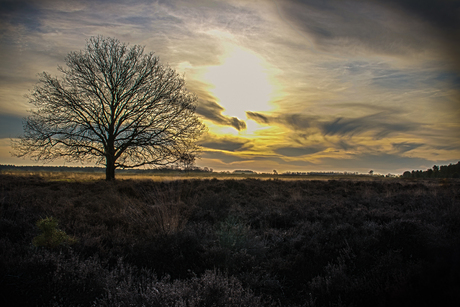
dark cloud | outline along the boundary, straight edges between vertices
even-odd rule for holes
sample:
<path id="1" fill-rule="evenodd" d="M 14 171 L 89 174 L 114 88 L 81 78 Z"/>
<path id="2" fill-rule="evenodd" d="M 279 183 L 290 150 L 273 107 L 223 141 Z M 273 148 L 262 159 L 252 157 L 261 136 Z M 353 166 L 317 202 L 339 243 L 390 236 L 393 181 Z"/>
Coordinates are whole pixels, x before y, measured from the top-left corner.
<path id="1" fill-rule="evenodd" d="M 338 141 L 335 145 L 337 146 L 337 147 L 346 151 L 354 148 L 356 146 L 353 146 L 343 140 Z"/>
<path id="2" fill-rule="evenodd" d="M 43 15 L 38 5 L 32 1 L 17 0 L 19 1 L 12 0 L 14 1 L 0 1 L 0 17 L 1 23 L 8 22 L 14 25 L 23 25 L 29 30 L 37 30 L 40 26 L 40 17 Z"/>
<path id="3" fill-rule="evenodd" d="M 227 117 L 222 115 L 226 122 L 228 122 L 230 126 L 234 127 L 235 129 L 239 131 L 241 130 L 245 130 L 247 126 L 246 127 L 246 123 L 242 120 L 240 120 L 236 117 Z"/>
<path id="4" fill-rule="evenodd" d="M 427 21 L 434 27 L 442 29 L 446 31 L 450 29 L 457 30 L 460 28 L 460 18 L 459 14 L 460 8 L 460 1 L 454 0 L 374 0 L 384 5 L 390 5 L 394 7 L 398 7 L 405 11 L 406 13 L 418 16 L 422 19 Z"/>
<path id="5" fill-rule="evenodd" d="M 371 8 L 365 1 L 359 0 L 331 0 L 327 1 L 319 0 L 292 0 L 290 1 L 279 2 L 285 20 L 289 20 L 302 30 L 310 34 L 314 39 L 316 46 L 321 49 L 333 52 L 337 51 L 344 52 L 344 47 L 351 52 L 356 52 L 363 48 L 384 54 L 406 54 L 425 50 L 427 37 L 422 29 L 413 29 L 409 22 L 406 27 L 394 27 L 378 9 L 375 4 Z"/>
<path id="6" fill-rule="evenodd" d="M 371 115 L 358 118 L 345 118 L 341 117 L 328 121 L 323 121 L 316 117 L 300 114 L 287 114 L 269 115 L 252 112 L 246 112 L 248 119 L 251 119 L 261 124 L 271 125 L 272 124 L 280 124 L 285 126 L 290 129 L 298 135 L 305 139 L 308 135 L 307 131 L 311 128 L 317 128 L 325 135 L 352 136 L 365 133 L 369 133 L 377 139 L 383 138 L 391 134 L 396 133 L 413 131 L 420 127 L 420 125 L 406 120 L 402 120 L 392 112 L 381 112 Z M 345 144 L 340 144 L 346 148 L 350 148 Z"/>
<path id="7" fill-rule="evenodd" d="M 336 118 L 335 120 L 320 124 L 320 127 L 324 135 L 355 136 L 353 135 L 370 132 L 375 138 L 380 139 L 385 137 L 393 133 L 408 132 L 419 128 L 419 124 L 406 121 L 404 122 L 397 118 L 394 114 L 383 112 L 372 115 L 353 119 Z"/>
<path id="8" fill-rule="evenodd" d="M 317 49 L 340 54 L 352 53 L 361 54 L 363 50 L 369 50 L 375 53 L 380 54 L 412 56 L 429 50 L 440 54 L 439 60 L 444 62 L 443 66 L 457 77 L 453 79 L 460 80 L 460 0 L 327 0 L 289 0 L 278 3 L 283 19 L 309 34 L 313 39 Z M 405 76 L 401 75 L 396 78 L 386 78 L 375 80 L 377 85 L 388 87 L 402 86 L 411 86 Z M 454 108 L 460 108 L 460 92 L 453 101 Z"/>
<path id="9" fill-rule="evenodd" d="M 205 100 L 200 100 L 196 110 L 196 113 L 213 122 L 219 125 L 229 126 L 233 127 L 238 131 L 246 129 L 246 123 L 242 120 L 237 119 L 239 118 L 222 115 L 224 108 L 217 103 L 213 101 Z"/>
<path id="10" fill-rule="evenodd" d="M 213 141 L 202 143 L 201 146 L 208 148 L 220 150 L 230 151 L 234 152 L 243 149 L 248 142 L 240 142 L 228 140 L 221 140 L 217 141 Z"/>
<path id="11" fill-rule="evenodd" d="M 292 127 L 295 129 L 305 129 L 311 127 L 311 124 L 314 119 L 311 117 L 306 115 L 300 114 L 287 114 L 282 117 L 282 121 L 287 125 Z"/>
<path id="12" fill-rule="evenodd" d="M 257 122 L 257 123 L 269 125 L 270 124 L 281 124 L 295 130 L 304 130 L 310 128 L 317 120 L 318 118 L 302 114 L 280 114 L 270 115 L 262 114 L 258 112 L 246 112 L 247 117 Z"/>
<path id="13" fill-rule="evenodd" d="M 229 154 L 223 152 L 211 151 L 204 151 L 201 155 L 202 158 L 213 159 L 222 161 L 224 163 L 230 163 L 237 162 L 246 161 L 247 159 L 237 156 Z"/>
<path id="14" fill-rule="evenodd" d="M 23 134 L 23 126 L 22 124 L 23 118 L 15 115 L 0 114 L 0 138 L 14 138 L 19 136 Z"/>
<path id="15" fill-rule="evenodd" d="M 392 9 L 401 11 L 409 16 L 413 16 L 429 24 L 435 33 L 434 38 L 442 43 L 444 48 L 443 52 L 451 63 L 451 66 L 456 75 L 457 81 L 460 77 L 460 1 L 454 0 L 374 0 L 384 6 L 390 6 Z"/>
<path id="16" fill-rule="evenodd" d="M 393 148 L 399 152 L 400 153 L 402 153 L 410 151 L 424 145 L 425 144 L 418 143 L 403 142 L 399 143 L 392 143 Z"/>
<path id="17" fill-rule="evenodd" d="M 269 124 L 270 122 L 269 118 L 268 117 L 256 112 L 253 112 L 247 111 L 246 114 L 249 120 L 250 119 L 251 119 L 259 123 L 265 124 Z"/>
<path id="18" fill-rule="evenodd" d="M 320 152 L 325 149 L 321 147 L 282 147 L 274 150 L 275 152 L 284 156 L 292 157 L 296 157 L 300 156 L 313 154 L 319 152 Z"/>
<path id="19" fill-rule="evenodd" d="M 437 150 L 449 150 L 447 151 L 454 150 L 458 150 L 460 149 L 460 145 L 456 144 L 452 145 L 442 145 L 434 146 L 430 146 L 428 147 L 433 148 Z"/>
<path id="20" fill-rule="evenodd" d="M 434 78 L 435 81 L 442 82 L 446 82 L 452 85 L 457 88 L 460 88 L 460 74 L 458 74 L 451 72 L 447 72 L 443 71 L 445 72 L 439 72 Z"/>

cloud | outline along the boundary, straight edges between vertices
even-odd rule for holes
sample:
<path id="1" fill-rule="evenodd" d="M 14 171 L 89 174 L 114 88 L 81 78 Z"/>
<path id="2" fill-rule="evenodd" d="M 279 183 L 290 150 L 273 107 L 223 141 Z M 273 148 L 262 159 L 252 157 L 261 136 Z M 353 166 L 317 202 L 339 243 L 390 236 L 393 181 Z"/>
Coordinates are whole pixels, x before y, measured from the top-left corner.
<path id="1" fill-rule="evenodd" d="M 421 126 L 420 125 L 406 120 L 405 121 L 390 113 L 384 112 L 358 118 L 345 119 L 341 117 L 335 119 L 331 121 L 319 124 L 324 135 L 353 136 L 359 134 L 371 133 L 376 139 L 380 139 L 394 133 L 407 132 L 413 131 Z"/>
<path id="2" fill-rule="evenodd" d="M 422 1 L 412 0 L 375 0 L 383 5 L 391 6 L 394 9 L 400 10 L 409 15 L 415 16 L 426 22 L 434 29 L 436 39 L 440 41 L 444 47 L 444 53 L 447 55 L 455 70 L 458 77 L 460 77 L 460 39 L 460 2 L 456 0 L 426 0 Z"/>
<path id="3" fill-rule="evenodd" d="M 352 145 L 351 145 L 347 142 L 346 142 L 343 140 L 339 140 L 335 145 L 339 148 L 346 151 L 352 149 L 356 147 Z"/>
<path id="4" fill-rule="evenodd" d="M 375 0 L 383 5 L 390 5 L 401 9 L 410 14 L 416 15 L 430 23 L 433 27 L 446 30 L 451 29 L 458 29 L 460 26 L 460 17 L 458 13 L 460 8 L 460 1 L 444 0 L 426 0 L 422 1 L 412 0 Z"/>
<path id="5" fill-rule="evenodd" d="M 396 150 L 398 151 L 396 152 L 402 153 L 410 151 L 424 145 L 425 144 L 419 143 L 402 142 L 400 143 L 392 143 L 393 148 Z"/>
<path id="6" fill-rule="evenodd" d="M 414 82 L 414 78 L 407 74 L 400 72 L 396 70 L 389 70 L 382 72 L 381 71 L 382 75 L 373 77 L 372 80 L 372 84 L 378 86 L 391 89 L 395 89 L 412 90 L 416 88 L 416 84 Z"/>
<path id="7" fill-rule="evenodd" d="M 25 114 L 30 107 L 24 95 L 37 80 L 36 74 L 44 70 L 56 75 L 56 64 L 63 64 L 67 52 L 84 49 L 85 40 L 94 35 L 112 36 L 131 44 L 145 45 L 145 52 L 155 52 L 163 64 L 169 65 L 186 76 L 187 88 L 198 96 L 197 113 L 217 135 L 202 140 L 204 155 L 212 158 L 203 160 L 225 170 L 227 162 L 233 166 L 252 165 L 261 169 L 267 168 L 305 170 L 344 169 L 344 164 L 352 170 L 362 163 L 367 168 L 380 157 L 389 163 L 385 169 L 391 172 L 391 158 L 416 165 L 431 164 L 434 160 L 455 157 L 459 152 L 460 79 L 459 16 L 459 0 L 265 0 L 255 1 L 233 0 L 162 0 L 156 1 L 134 0 L 67 1 L 63 0 L 8 0 L 0 2 L 0 51 L 1 55 L 0 92 L 2 113 Z M 246 115 L 252 122 L 235 117 L 212 93 L 210 81 L 203 78 L 207 68 L 225 63 L 229 45 L 243 48 L 263 59 L 268 79 L 273 84 L 273 92 L 267 106 L 273 107 L 271 113 L 248 102 Z M 0 120 L 1 135 L 9 137 L 21 132 L 20 120 L 5 115 Z M 421 160 L 405 160 L 404 155 L 410 155 Z"/>
<path id="8" fill-rule="evenodd" d="M 253 112 L 247 111 L 246 114 L 248 119 L 254 120 L 258 123 L 267 125 L 276 124 L 281 124 L 296 130 L 304 130 L 310 128 L 318 119 L 315 117 L 303 114 L 276 114 L 271 115 L 267 114 L 263 114 L 259 112 Z"/>
<path id="9" fill-rule="evenodd" d="M 443 55 L 439 60 L 450 63 L 444 66 L 449 67 L 460 76 L 460 39 L 460 2 L 456 0 L 356 0 L 331 0 L 327 1 L 317 0 L 289 0 L 285 1 L 278 1 L 281 13 L 293 25 L 313 38 L 316 48 L 323 51 L 333 52 L 341 55 L 345 53 L 354 54 L 373 53 L 397 56 L 411 57 L 433 51 L 438 52 L 441 46 Z"/>
<path id="10" fill-rule="evenodd" d="M 260 113 L 248 111 L 246 113 L 248 119 L 251 119 L 257 122 L 257 123 L 266 124 L 270 124 L 270 120 L 268 116 L 263 115 Z"/>
<path id="11" fill-rule="evenodd" d="M 244 142 L 235 141 L 224 139 L 220 140 L 212 141 L 201 143 L 201 146 L 212 149 L 228 151 L 235 152 L 235 151 L 239 151 L 245 148 L 245 145 L 249 143 L 246 139 Z"/>
<path id="12" fill-rule="evenodd" d="M 231 117 L 223 115 L 224 108 L 214 101 L 210 101 L 200 100 L 196 109 L 196 113 L 209 120 L 219 125 L 230 126 L 234 128 L 239 131 L 246 129 L 246 124 L 243 120 L 239 120 L 239 119 L 235 117 Z"/>
<path id="13" fill-rule="evenodd" d="M 324 136 L 334 136 L 334 135 L 351 137 L 356 135 L 369 134 L 377 139 L 381 139 L 393 133 L 410 132 L 420 128 L 420 124 L 411 122 L 406 119 L 402 119 L 392 112 L 387 112 L 383 111 L 378 113 L 356 118 L 349 118 L 339 117 L 331 120 L 323 119 L 313 116 L 301 114 L 279 114 L 271 115 L 254 112 L 246 112 L 248 119 L 251 119 L 261 124 L 269 125 L 280 124 L 285 126 L 300 136 L 308 136 L 307 130 L 314 134 L 318 128 Z M 347 147 L 344 143 L 341 145 Z"/>
<path id="14" fill-rule="evenodd" d="M 201 155 L 202 158 L 218 160 L 225 163 L 231 163 L 244 161 L 248 160 L 248 159 L 235 155 L 217 151 L 203 151 Z"/>
<path id="15" fill-rule="evenodd" d="M 274 150 L 276 154 L 277 153 L 288 157 L 295 157 L 313 154 L 319 152 L 320 152 L 325 149 L 322 147 L 281 147 Z"/>
<path id="16" fill-rule="evenodd" d="M 289 1 L 278 2 L 285 19 L 290 21 L 297 27 L 309 34 L 313 39 L 317 48 L 332 52 L 347 52 L 356 54 L 368 50 L 381 54 L 406 55 L 410 53 L 423 51 L 426 47 L 427 38 L 422 29 L 413 23 L 407 22 L 387 10 L 379 3 L 370 1 L 352 0 L 347 1 L 337 0 L 324 1 L 320 0 L 291 0 Z"/>
<path id="17" fill-rule="evenodd" d="M 445 145 L 429 146 L 432 148 L 438 150 L 446 150 L 450 151 L 455 150 L 459 150 L 460 148 L 460 144 L 454 144 L 452 145 Z"/>
<path id="18" fill-rule="evenodd" d="M 11 24 L 16 26 L 21 25 L 25 26 L 29 31 L 33 31 L 37 30 L 40 26 L 40 17 L 43 15 L 38 5 L 33 1 L 29 1 L 19 0 L 17 1 L 0 1 L 0 22 L 3 26 L 7 22 Z"/>

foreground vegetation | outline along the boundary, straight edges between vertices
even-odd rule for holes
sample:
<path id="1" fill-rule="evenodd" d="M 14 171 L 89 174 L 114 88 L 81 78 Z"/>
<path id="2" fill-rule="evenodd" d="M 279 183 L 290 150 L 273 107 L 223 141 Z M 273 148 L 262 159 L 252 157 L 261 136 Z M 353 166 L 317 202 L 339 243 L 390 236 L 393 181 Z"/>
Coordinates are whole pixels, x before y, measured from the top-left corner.
<path id="1" fill-rule="evenodd" d="M 397 179 L 377 181 L 344 180 L 292 181 L 248 179 L 242 180 L 193 179 L 168 181 L 130 180 L 107 182 L 102 180 L 74 181 L 53 181 L 36 176 L 15 176 L 2 174 L 0 178 L 0 302 L 5 306 L 406 306 L 456 306 L 460 300 L 460 181 L 455 179 L 429 180 Z"/>

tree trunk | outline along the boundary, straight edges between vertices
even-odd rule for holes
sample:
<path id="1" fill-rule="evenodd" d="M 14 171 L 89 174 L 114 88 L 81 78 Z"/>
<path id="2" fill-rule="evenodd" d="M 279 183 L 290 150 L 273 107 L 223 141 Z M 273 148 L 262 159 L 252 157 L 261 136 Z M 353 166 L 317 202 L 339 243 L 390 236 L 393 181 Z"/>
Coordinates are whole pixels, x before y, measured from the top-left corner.
<path id="1" fill-rule="evenodd" d="M 105 148 L 106 160 L 106 181 L 111 181 L 115 179 L 115 160 L 116 162 L 115 156 L 114 139 L 113 132 L 114 130 L 112 125 L 109 126 L 108 134 L 107 147 Z"/>
<path id="2" fill-rule="evenodd" d="M 114 180 L 115 180 L 115 155 L 111 153 L 107 153 L 106 157 L 105 158 L 106 163 L 105 164 L 105 180 L 109 181 Z"/>
<path id="3" fill-rule="evenodd" d="M 114 180 L 115 178 L 115 161 L 114 157 L 111 157 L 107 156 L 106 159 L 106 180 L 109 181 Z"/>
<path id="4" fill-rule="evenodd" d="M 113 161 L 109 163 L 109 161 L 107 161 L 106 170 L 106 180 L 109 181 L 114 180 L 115 178 L 115 168 L 114 163 Z"/>

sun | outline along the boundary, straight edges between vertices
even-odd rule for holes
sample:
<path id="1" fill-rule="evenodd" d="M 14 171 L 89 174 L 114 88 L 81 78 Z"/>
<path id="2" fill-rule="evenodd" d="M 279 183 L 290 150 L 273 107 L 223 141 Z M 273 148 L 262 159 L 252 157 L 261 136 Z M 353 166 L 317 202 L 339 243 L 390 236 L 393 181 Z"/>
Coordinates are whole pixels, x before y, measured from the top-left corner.
<path id="1" fill-rule="evenodd" d="M 209 67 L 203 77 L 211 86 L 209 90 L 212 95 L 217 99 L 219 104 L 225 109 L 224 114 L 230 116 L 235 116 L 242 120 L 246 118 L 246 111 L 267 111 L 271 109 L 269 104 L 273 90 L 273 86 L 271 85 L 266 67 L 262 58 L 250 51 L 239 47 L 231 47 L 223 60 L 221 65 Z"/>

